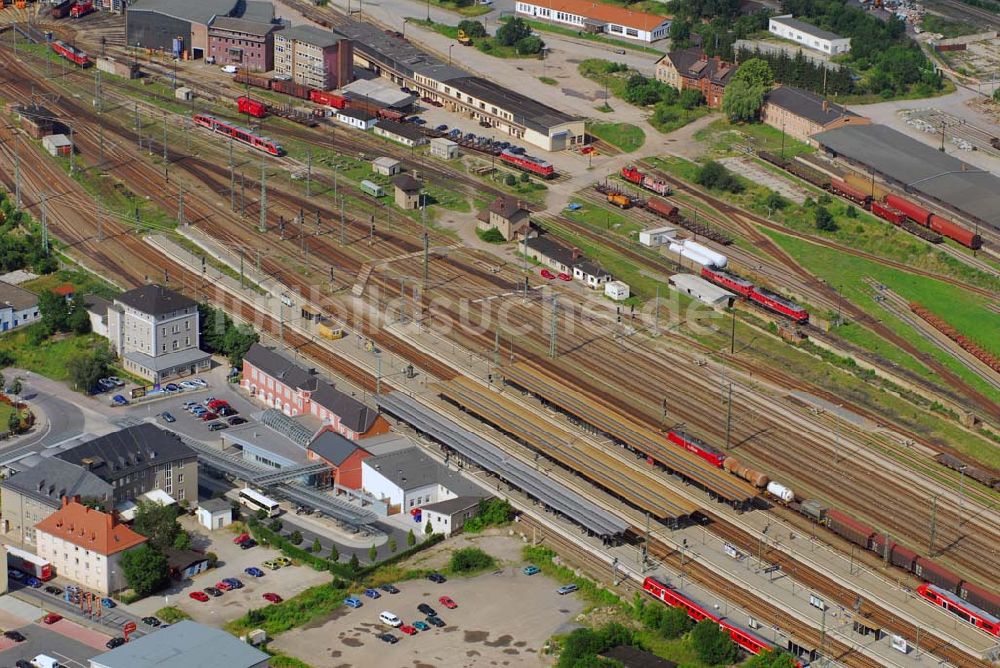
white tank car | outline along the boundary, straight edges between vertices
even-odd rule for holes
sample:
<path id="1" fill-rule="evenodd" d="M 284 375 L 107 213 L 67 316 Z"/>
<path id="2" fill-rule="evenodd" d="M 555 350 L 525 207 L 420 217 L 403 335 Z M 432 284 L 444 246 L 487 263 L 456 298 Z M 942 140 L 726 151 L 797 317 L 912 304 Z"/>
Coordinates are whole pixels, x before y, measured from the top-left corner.
<path id="1" fill-rule="evenodd" d="M 708 257 L 702 254 L 678 244 L 672 243 L 668 246 L 670 251 L 675 254 L 679 254 L 683 257 L 687 258 L 698 264 L 705 266 L 712 266 L 712 261 Z"/>
<path id="2" fill-rule="evenodd" d="M 779 483 L 772 481 L 767 484 L 766 492 L 786 503 L 793 501 L 795 497 L 793 491 L 789 488 Z"/>
<path id="3" fill-rule="evenodd" d="M 706 257 L 710 260 L 712 265 L 718 268 L 725 268 L 727 264 L 727 257 L 706 246 L 691 240 L 684 240 L 683 245 L 687 248 Z"/>

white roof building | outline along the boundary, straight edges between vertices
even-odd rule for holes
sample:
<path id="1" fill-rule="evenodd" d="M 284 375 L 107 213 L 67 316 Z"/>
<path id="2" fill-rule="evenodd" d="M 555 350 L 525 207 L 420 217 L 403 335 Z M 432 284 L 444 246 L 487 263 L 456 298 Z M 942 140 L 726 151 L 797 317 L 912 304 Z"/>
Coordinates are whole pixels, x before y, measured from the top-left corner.
<path id="1" fill-rule="evenodd" d="M 795 18 L 790 14 L 770 18 L 768 28 L 769 32 L 779 37 L 793 41 L 807 48 L 815 50 L 831 56 L 850 52 L 850 38 L 844 38 L 832 32 L 822 29 Z"/>
<path id="2" fill-rule="evenodd" d="M 677 274 L 669 278 L 669 284 L 677 290 L 713 307 L 728 307 L 732 305 L 736 295 L 698 276 L 691 274 Z"/>
<path id="3" fill-rule="evenodd" d="M 270 656 L 226 632 L 188 620 L 184 620 L 152 633 L 133 639 L 124 645 L 90 659 L 90 668 L 219 668 L 267 668 Z"/>
<path id="4" fill-rule="evenodd" d="M 663 245 L 674 239 L 676 235 L 677 231 L 676 227 L 665 226 L 646 230 L 639 231 L 639 242 L 643 245 L 651 247 Z"/>

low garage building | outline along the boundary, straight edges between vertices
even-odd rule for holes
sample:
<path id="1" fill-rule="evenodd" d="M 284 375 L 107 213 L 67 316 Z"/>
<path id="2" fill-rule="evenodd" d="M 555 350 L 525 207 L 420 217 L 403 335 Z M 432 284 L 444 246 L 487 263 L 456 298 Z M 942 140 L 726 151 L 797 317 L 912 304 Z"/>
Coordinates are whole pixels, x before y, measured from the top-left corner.
<path id="1" fill-rule="evenodd" d="M 713 307 L 731 307 L 736 295 L 698 276 L 691 274 L 677 274 L 669 278 L 670 286 L 682 293 Z"/>
<path id="2" fill-rule="evenodd" d="M 228 526 L 232 523 L 232 507 L 230 502 L 224 499 L 208 499 L 200 503 L 196 512 L 199 523 L 204 527 L 210 530 L 215 530 L 222 529 Z"/>
<path id="3" fill-rule="evenodd" d="M 481 498 L 476 496 L 461 496 L 455 498 L 426 505 L 421 507 L 422 520 L 429 523 L 434 533 L 440 533 L 449 536 L 462 530 L 464 523 L 478 514 Z"/>
<path id="4" fill-rule="evenodd" d="M 203 625 L 190 620 L 184 620 L 152 633 L 138 637 L 119 647 L 90 659 L 90 668 L 173 668 L 177 667 L 194 668 L 206 666 L 224 666 L 228 668 L 268 668 L 270 656 L 222 630 Z"/>
<path id="5" fill-rule="evenodd" d="M 379 121 L 374 130 L 375 134 L 386 138 L 411 148 L 426 143 L 427 139 L 414 124 L 401 123 L 387 119 Z"/>

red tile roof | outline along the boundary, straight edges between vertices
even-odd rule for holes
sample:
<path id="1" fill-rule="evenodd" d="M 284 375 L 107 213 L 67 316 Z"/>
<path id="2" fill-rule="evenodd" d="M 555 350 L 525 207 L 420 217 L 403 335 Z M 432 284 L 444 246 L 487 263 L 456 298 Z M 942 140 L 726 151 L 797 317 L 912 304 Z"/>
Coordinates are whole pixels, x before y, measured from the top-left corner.
<path id="1" fill-rule="evenodd" d="M 61 296 L 65 296 L 74 294 L 76 290 L 74 286 L 67 283 L 55 287 L 51 289 L 51 292 Z"/>
<path id="2" fill-rule="evenodd" d="M 620 25 L 646 31 L 650 31 L 669 19 L 669 17 L 632 10 L 591 0 L 526 0 L 531 4 L 556 11 L 560 11 L 591 19 Z"/>
<path id="3" fill-rule="evenodd" d="M 62 507 L 36 525 L 37 530 L 106 556 L 146 543 L 146 538 L 120 523 L 111 515 L 88 507 L 75 500 L 71 501 L 64 498 Z"/>

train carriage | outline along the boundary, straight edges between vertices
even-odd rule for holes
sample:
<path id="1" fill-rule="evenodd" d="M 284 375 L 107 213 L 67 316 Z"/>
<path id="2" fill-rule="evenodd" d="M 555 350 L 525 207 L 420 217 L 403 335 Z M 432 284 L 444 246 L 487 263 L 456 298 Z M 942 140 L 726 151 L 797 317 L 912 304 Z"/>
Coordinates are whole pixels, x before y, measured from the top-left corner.
<path id="1" fill-rule="evenodd" d="M 667 435 L 668 440 L 677 445 L 695 454 L 699 457 L 717 467 L 721 468 L 726 457 L 724 453 L 718 449 L 704 442 L 697 438 L 681 433 L 670 431 Z"/>
<path id="2" fill-rule="evenodd" d="M 195 124 L 232 139 L 246 145 L 274 156 L 283 155 L 283 150 L 279 144 L 268 138 L 259 136 L 246 129 L 206 114 L 195 114 L 193 118 Z"/>
<path id="3" fill-rule="evenodd" d="M 755 287 L 749 295 L 749 299 L 767 309 L 785 316 L 798 323 L 804 323 L 808 321 L 809 315 L 805 309 L 797 304 L 777 294 L 762 288 Z"/>
<path id="4" fill-rule="evenodd" d="M 917 592 L 921 597 L 942 608 L 971 624 L 995 636 L 1000 636 L 1000 620 L 995 615 L 972 604 L 949 591 L 930 583 L 925 583 L 918 587 Z"/>

